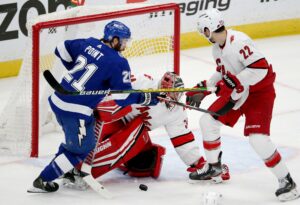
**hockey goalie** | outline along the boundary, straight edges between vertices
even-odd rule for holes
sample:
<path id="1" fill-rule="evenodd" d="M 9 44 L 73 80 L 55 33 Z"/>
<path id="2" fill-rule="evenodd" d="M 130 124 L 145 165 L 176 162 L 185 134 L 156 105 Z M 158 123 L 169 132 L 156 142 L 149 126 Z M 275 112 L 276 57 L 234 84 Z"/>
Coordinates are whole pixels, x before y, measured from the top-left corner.
<path id="1" fill-rule="evenodd" d="M 118 106 L 113 100 L 122 98 L 124 94 L 111 95 L 109 100 L 99 103 L 95 112 L 96 119 L 95 133 L 97 140 L 97 144 L 93 152 L 91 152 L 85 161 L 92 166 L 92 174 L 94 178 L 98 178 L 104 174 L 116 168 L 121 169 L 130 176 L 139 177 L 148 177 L 159 178 L 164 156 L 166 151 L 165 147 L 158 144 L 152 143 L 149 132 L 159 127 L 164 126 L 170 139 L 172 144 L 181 160 L 188 166 L 187 171 L 192 172 L 205 164 L 205 159 L 201 156 L 199 146 L 194 139 L 194 135 L 188 128 L 188 123 L 187 114 L 184 108 L 170 103 L 167 101 L 162 101 L 155 106 L 150 107 L 137 105 L 133 105 L 125 107 Z M 163 75 L 162 79 L 156 80 L 150 76 L 145 74 L 137 77 L 132 76 L 131 80 L 134 89 L 165 88 L 175 88 L 184 87 L 184 83 L 180 77 L 172 72 L 168 72 Z M 81 178 L 85 174 L 77 169 L 74 169 L 64 175 L 63 184 L 68 187 L 80 189 L 86 189 L 87 185 Z M 183 93 L 175 92 L 165 93 L 166 98 L 179 101 Z M 222 179 L 227 180 L 230 178 L 227 166 L 223 164 L 223 170 Z"/>

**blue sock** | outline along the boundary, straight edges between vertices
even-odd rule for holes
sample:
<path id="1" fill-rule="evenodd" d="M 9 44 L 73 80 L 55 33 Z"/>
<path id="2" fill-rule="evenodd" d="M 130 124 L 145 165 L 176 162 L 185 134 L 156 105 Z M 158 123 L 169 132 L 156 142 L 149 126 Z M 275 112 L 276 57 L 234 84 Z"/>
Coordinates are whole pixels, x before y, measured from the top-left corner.
<path id="1" fill-rule="evenodd" d="M 58 178 L 64 174 L 65 173 L 69 171 L 74 167 L 81 163 L 83 159 L 88 155 L 86 154 L 82 154 L 80 155 L 72 153 L 65 149 L 63 145 L 61 144 L 57 153 L 55 157 L 50 163 L 51 164 L 47 165 L 41 173 L 40 176 L 41 177 L 43 181 L 52 181 Z"/>

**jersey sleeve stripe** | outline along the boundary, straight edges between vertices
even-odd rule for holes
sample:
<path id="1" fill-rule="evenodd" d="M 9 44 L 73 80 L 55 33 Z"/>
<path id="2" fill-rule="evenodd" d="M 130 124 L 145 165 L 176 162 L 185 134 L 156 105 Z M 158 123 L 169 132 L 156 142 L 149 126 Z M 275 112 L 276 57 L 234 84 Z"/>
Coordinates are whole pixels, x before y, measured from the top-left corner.
<path id="1" fill-rule="evenodd" d="M 92 109 L 89 107 L 82 105 L 78 104 L 70 103 L 60 100 L 54 93 L 50 98 L 53 104 L 58 108 L 64 111 L 73 112 L 79 113 L 83 115 L 89 116 L 93 113 L 93 109 Z"/>
<path id="2" fill-rule="evenodd" d="M 57 53 L 60 58 L 65 61 L 69 63 L 73 61 L 72 58 L 67 49 L 64 42 L 62 42 L 58 44 L 56 48 Z"/>
<path id="3" fill-rule="evenodd" d="M 260 59 L 254 62 L 247 66 L 248 68 L 259 69 L 269 69 L 269 65 L 266 59 L 265 58 L 261 58 L 263 59 Z"/>
<path id="4" fill-rule="evenodd" d="M 116 94 L 112 95 L 112 99 L 117 100 L 124 100 L 131 94 L 127 93 L 123 93 L 125 94 Z"/>

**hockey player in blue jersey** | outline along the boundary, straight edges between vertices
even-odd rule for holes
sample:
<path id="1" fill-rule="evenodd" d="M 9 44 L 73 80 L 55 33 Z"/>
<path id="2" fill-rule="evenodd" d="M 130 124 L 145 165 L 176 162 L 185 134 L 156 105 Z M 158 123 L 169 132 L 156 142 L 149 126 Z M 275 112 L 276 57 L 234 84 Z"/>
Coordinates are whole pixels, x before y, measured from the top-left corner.
<path id="1" fill-rule="evenodd" d="M 104 31 L 104 37 L 100 40 L 94 38 L 67 40 L 59 44 L 56 48 L 55 53 L 68 71 L 61 81 L 61 85 L 66 89 L 75 91 L 94 90 L 105 90 L 109 89 L 116 90 L 127 90 L 132 89 L 130 78 L 130 68 L 127 60 L 119 53 L 125 49 L 127 43 L 130 39 L 131 35 L 130 29 L 122 23 L 117 21 L 112 21 L 105 26 Z M 51 108 L 55 114 L 57 119 L 63 130 L 65 135 L 65 142 L 60 145 L 59 149 L 54 158 L 44 169 L 33 183 L 33 187 L 27 191 L 33 193 L 40 192 L 53 192 L 58 190 L 59 186 L 53 181 L 61 176 L 83 161 L 88 154 L 95 146 L 94 127 L 95 119 L 93 115 L 93 111 L 97 104 L 103 99 L 104 95 L 96 95 L 74 96 L 62 95 L 56 92 L 49 97 L 49 101 Z M 129 94 L 118 94 L 113 96 L 117 104 L 124 106 L 131 104 L 156 105 L 158 101 L 157 97 L 158 93 L 133 93 Z"/>

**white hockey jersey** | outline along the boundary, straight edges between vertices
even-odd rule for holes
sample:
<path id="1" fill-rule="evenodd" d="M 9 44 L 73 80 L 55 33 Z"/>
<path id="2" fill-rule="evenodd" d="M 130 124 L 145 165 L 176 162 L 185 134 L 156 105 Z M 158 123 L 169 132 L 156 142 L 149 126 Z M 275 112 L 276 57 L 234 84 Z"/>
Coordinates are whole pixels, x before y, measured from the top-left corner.
<path id="1" fill-rule="evenodd" d="M 216 43 L 213 46 L 213 57 L 217 65 L 217 71 L 208 81 L 207 86 L 215 86 L 218 81 L 222 79 L 222 75 L 223 75 L 228 71 L 236 76 L 244 87 L 244 91 L 241 93 L 237 93 L 235 89 L 231 96 L 233 100 L 238 100 L 234 108 L 232 109 L 237 109 L 244 103 L 247 98 L 249 94 L 249 89 L 261 81 L 266 77 L 270 67 L 265 59 L 265 57 L 257 48 L 252 40 L 245 34 L 241 32 L 232 30 L 227 30 L 227 36 L 225 44 L 222 47 Z"/>
<path id="2" fill-rule="evenodd" d="M 143 112 L 148 112 L 149 120 L 148 119 L 150 129 L 153 130 L 159 127 L 163 126 L 166 130 L 174 146 L 176 151 L 184 163 L 188 166 L 199 160 L 200 156 L 200 152 L 199 145 L 195 142 L 194 137 L 190 130 L 188 128 L 188 121 L 187 114 L 184 108 L 179 106 L 176 106 L 171 109 L 168 109 L 165 103 L 161 102 L 154 106 L 144 107 L 140 105 L 132 105 L 132 112 L 126 115 L 126 119 L 130 121 L 135 117 Z M 147 75 L 141 75 L 136 77 L 134 82 L 132 84 L 133 89 L 148 89 L 150 88 L 157 89 L 159 84 L 159 80 L 156 80 Z"/>

